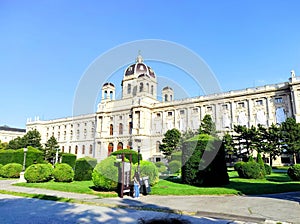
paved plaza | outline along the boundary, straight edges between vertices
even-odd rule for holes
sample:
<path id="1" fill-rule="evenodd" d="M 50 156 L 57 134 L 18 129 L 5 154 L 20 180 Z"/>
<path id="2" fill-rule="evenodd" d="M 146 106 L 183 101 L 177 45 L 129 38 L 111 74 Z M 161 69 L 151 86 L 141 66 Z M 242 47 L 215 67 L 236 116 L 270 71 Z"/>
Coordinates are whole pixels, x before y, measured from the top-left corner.
<path id="1" fill-rule="evenodd" d="M 83 203 L 66 203 L 18 197 L 7 195 L 0 195 L 0 209 L 1 223 L 137 223 L 138 219 L 142 218 L 147 219 L 158 217 L 174 217 L 187 219 L 192 223 L 277 223 L 300 223 L 300 192 L 296 192 L 272 195 L 250 196 L 156 196 L 152 195 L 144 196 L 137 200 L 131 197 L 117 198 L 108 198 L 100 199 L 96 196 L 92 195 L 69 193 L 42 189 L 13 186 L 13 180 L 0 180 L 0 189 L 9 191 L 42 194 L 74 199 Z"/>

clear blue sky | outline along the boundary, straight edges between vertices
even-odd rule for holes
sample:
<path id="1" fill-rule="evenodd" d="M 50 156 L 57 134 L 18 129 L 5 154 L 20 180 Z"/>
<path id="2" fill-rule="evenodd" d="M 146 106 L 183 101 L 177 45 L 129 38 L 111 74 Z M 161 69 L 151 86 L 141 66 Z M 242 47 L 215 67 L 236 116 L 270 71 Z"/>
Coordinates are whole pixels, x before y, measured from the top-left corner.
<path id="1" fill-rule="evenodd" d="M 116 46 L 127 42 L 143 39 L 159 39 L 172 41 L 185 46 L 201 56 L 214 72 L 221 86 L 224 91 L 287 81 L 290 75 L 290 70 L 294 68 L 296 75 L 300 75 L 300 3 L 296 0 L 266 0 L 262 1 L 254 0 L 224 0 L 166 1 L 157 0 L 145 1 L 84 1 L 74 0 L 70 1 L 56 0 L 34 1 L 22 1 L 0 0 L 0 57 L 1 93 L 0 125 L 8 125 L 14 127 L 25 127 L 26 118 L 38 116 L 42 119 L 50 119 L 71 116 L 74 96 L 79 81 L 84 72 L 93 60 L 103 53 Z M 171 74 L 167 74 L 169 69 L 163 68 L 160 72 L 160 66 L 155 67 L 155 62 L 152 66 L 156 73 L 162 73 L 177 82 L 181 82 L 180 74 L 170 68 Z M 200 92 L 190 90 L 190 95 L 196 95 Z M 122 78 L 122 71 L 119 71 L 119 77 Z M 119 86 L 120 82 L 115 84 Z"/>

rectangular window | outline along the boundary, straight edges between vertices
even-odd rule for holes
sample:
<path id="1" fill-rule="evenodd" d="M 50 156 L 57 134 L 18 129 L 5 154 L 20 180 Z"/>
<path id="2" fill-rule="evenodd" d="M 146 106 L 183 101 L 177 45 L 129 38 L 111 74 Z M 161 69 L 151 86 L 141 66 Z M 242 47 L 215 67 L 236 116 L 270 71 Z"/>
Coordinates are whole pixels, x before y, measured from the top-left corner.
<path id="1" fill-rule="evenodd" d="M 157 117 L 161 117 L 161 114 L 159 113 L 156 114 Z"/>
<path id="2" fill-rule="evenodd" d="M 263 105 L 263 100 L 257 100 L 256 103 L 257 106 L 259 106 Z"/>
<path id="3" fill-rule="evenodd" d="M 245 103 L 243 102 L 239 102 L 238 104 L 238 108 L 244 108 L 245 107 Z"/>
<path id="4" fill-rule="evenodd" d="M 172 116 L 172 112 L 170 110 L 168 113 L 168 116 Z"/>
<path id="5" fill-rule="evenodd" d="M 193 108 L 193 113 L 198 113 L 198 108 Z"/>
<path id="6" fill-rule="evenodd" d="M 212 107 L 210 106 L 208 106 L 207 109 L 208 112 L 211 112 L 212 111 Z"/>
<path id="7" fill-rule="evenodd" d="M 185 111 L 184 110 L 180 110 L 180 114 L 183 115 L 185 114 Z"/>
<path id="8" fill-rule="evenodd" d="M 276 97 L 275 99 L 275 103 L 283 103 L 283 101 L 282 97 Z"/>
<path id="9" fill-rule="evenodd" d="M 226 104 L 222 105 L 222 109 L 225 110 L 229 109 L 228 108 L 228 106 L 229 105 Z"/>

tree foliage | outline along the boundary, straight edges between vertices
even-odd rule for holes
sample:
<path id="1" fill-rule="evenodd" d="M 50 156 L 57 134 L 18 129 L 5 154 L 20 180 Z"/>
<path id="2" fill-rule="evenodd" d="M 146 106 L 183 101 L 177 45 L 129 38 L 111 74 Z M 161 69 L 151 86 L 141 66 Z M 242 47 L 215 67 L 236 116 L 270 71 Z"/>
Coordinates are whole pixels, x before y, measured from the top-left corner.
<path id="1" fill-rule="evenodd" d="M 56 154 L 56 150 L 60 147 L 59 146 L 55 137 L 53 136 L 51 136 L 48 140 L 46 144 L 45 143 L 45 148 L 43 149 L 45 161 L 47 161 L 53 164 L 55 159 Z"/>
<path id="2" fill-rule="evenodd" d="M 30 131 L 29 131 L 22 137 L 18 137 L 10 141 L 7 146 L 7 149 L 17 149 L 24 148 L 30 146 L 31 146 L 38 149 L 42 149 L 42 146 L 40 142 L 41 140 L 41 136 L 39 132 L 35 129 Z"/>
<path id="3" fill-rule="evenodd" d="M 212 117 L 210 115 L 206 114 L 203 119 L 202 119 L 200 128 L 199 129 L 199 134 L 206 134 L 214 136 L 217 136 L 216 126 L 212 119 Z"/>
<path id="4" fill-rule="evenodd" d="M 162 140 L 163 143 L 159 146 L 159 147 L 163 154 L 164 155 L 169 158 L 174 150 L 178 149 L 181 134 L 180 131 L 174 128 L 175 129 L 168 130 L 165 134 L 163 139 Z"/>

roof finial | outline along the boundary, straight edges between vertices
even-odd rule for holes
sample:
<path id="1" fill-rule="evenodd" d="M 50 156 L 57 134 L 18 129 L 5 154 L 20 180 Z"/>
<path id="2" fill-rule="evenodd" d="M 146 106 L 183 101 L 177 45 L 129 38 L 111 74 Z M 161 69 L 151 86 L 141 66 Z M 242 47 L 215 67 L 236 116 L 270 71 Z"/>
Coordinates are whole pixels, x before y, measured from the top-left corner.
<path id="1" fill-rule="evenodd" d="M 138 55 L 136 59 L 136 62 L 140 63 L 143 62 L 143 59 L 141 55 L 141 50 L 139 50 L 138 53 Z"/>

